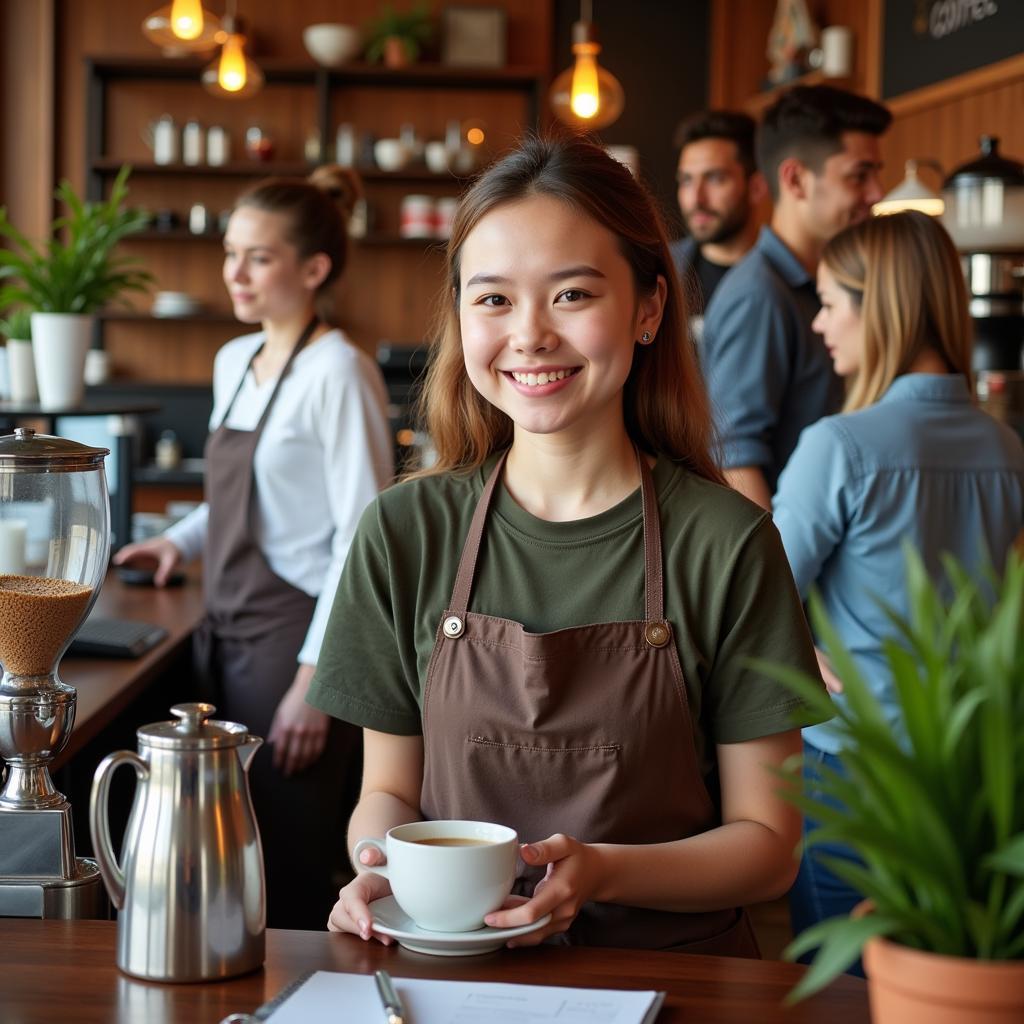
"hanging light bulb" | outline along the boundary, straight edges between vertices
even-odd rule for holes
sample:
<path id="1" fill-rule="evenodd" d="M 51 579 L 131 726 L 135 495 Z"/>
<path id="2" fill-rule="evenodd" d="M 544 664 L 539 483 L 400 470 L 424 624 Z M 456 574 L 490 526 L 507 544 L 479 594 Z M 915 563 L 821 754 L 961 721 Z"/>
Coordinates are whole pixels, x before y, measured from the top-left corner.
<path id="1" fill-rule="evenodd" d="M 908 159 L 905 164 L 905 178 L 881 200 L 873 205 L 872 212 L 876 215 L 885 215 L 910 210 L 916 210 L 932 216 L 941 216 L 945 208 L 944 199 L 921 181 L 917 172 L 919 166 L 929 166 L 938 172 L 940 176 L 944 173 L 941 167 L 936 161 L 929 159 Z"/>
<path id="2" fill-rule="evenodd" d="M 174 2 L 158 9 L 144 19 L 142 26 L 143 33 L 151 42 L 160 47 L 166 56 L 182 56 L 210 51 L 216 46 L 221 28 L 220 19 L 202 7 L 201 0 L 174 0 Z"/>
<path id="3" fill-rule="evenodd" d="M 231 7 L 232 13 L 225 15 L 224 22 L 225 37 L 220 54 L 202 73 L 201 82 L 208 92 L 222 98 L 245 98 L 256 94 L 262 87 L 264 80 L 263 72 L 245 53 L 246 39 L 243 22 L 234 13 L 234 3 Z"/>
<path id="4" fill-rule="evenodd" d="M 597 30 L 591 18 L 591 0 L 581 0 L 581 16 L 572 29 L 572 49 L 575 59 L 573 66 L 557 76 L 552 85 L 549 97 L 555 115 L 566 124 L 589 129 L 598 129 L 608 126 L 619 117 L 624 107 L 624 93 L 618 80 L 609 72 L 600 66 L 596 58 L 602 49 L 597 40 Z"/>

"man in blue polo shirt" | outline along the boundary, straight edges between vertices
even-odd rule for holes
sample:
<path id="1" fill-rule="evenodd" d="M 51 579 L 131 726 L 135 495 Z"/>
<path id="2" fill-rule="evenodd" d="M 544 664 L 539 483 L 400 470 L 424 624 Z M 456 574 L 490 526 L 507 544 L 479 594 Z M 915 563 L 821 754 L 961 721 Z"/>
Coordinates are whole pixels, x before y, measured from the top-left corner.
<path id="1" fill-rule="evenodd" d="M 889 110 L 869 99 L 826 86 L 797 86 L 782 95 L 766 112 L 757 137 L 758 164 L 770 187 L 775 205 L 770 226 L 763 227 L 754 248 L 723 278 L 705 314 L 702 362 L 723 450 L 723 469 L 731 485 L 768 510 L 779 475 L 805 426 L 839 409 L 843 392 L 820 337 L 810 328 L 819 308 L 815 285 L 816 268 L 822 248 L 838 231 L 869 216 L 872 204 L 881 199 L 879 139 L 891 122 Z"/>

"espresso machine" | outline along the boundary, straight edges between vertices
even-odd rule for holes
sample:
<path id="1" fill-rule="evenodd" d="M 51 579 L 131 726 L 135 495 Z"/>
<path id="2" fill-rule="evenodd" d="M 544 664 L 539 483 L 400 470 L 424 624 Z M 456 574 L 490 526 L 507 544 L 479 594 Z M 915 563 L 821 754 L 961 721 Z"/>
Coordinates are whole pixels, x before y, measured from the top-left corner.
<path id="1" fill-rule="evenodd" d="M 108 904 L 96 861 L 75 856 L 70 803 L 53 785 L 48 766 L 66 745 L 75 719 L 76 690 L 60 680 L 56 667 L 93 604 L 107 566 L 110 543 L 110 514 L 104 467 L 106 450 L 20 428 L 0 438 L 0 756 L 6 767 L 0 795 L 0 917 L 73 918 L 106 917 Z"/>
<path id="2" fill-rule="evenodd" d="M 974 368 L 976 373 L 994 371 L 1014 373 L 1024 370 L 1024 164 L 999 153 L 999 139 L 993 136 L 980 137 L 981 156 L 953 171 L 943 186 L 945 209 L 942 221 L 960 252 L 970 300 L 970 312 L 975 327 Z"/>

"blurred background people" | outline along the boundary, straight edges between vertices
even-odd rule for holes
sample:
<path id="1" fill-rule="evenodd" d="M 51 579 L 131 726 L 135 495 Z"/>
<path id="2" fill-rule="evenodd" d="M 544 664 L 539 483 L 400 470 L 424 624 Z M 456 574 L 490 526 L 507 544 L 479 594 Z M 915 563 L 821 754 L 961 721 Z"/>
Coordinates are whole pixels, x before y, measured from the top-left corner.
<path id="1" fill-rule="evenodd" d="M 844 411 L 807 427 L 781 476 L 773 514 L 802 596 L 817 587 L 829 617 L 895 728 L 900 729 L 893 685 L 882 646 L 894 629 L 877 596 L 902 615 L 908 614 L 902 544 L 907 540 L 917 549 L 934 580 L 943 579 L 941 556 L 949 552 L 972 572 L 980 574 L 989 560 L 998 571 L 1024 523 L 1024 447 L 1015 432 L 975 407 L 970 376 L 972 336 L 964 278 L 954 245 L 938 221 L 916 211 L 871 219 L 837 235 L 824 249 L 817 279 L 822 308 L 814 322 L 837 374 L 850 384 Z M 800 873 L 790 896 L 794 928 L 797 933 L 816 921 L 849 912 L 862 896 L 817 859 L 818 852 L 849 857 L 845 848 L 827 844 L 802 857 Z M 804 783 L 812 795 L 820 766 L 843 771 L 838 734 L 828 722 L 804 730 Z M 842 685 L 819 649 L 819 665 L 836 702 L 843 700 Z"/>
<path id="2" fill-rule="evenodd" d="M 726 273 L 754 244 L 759 229 L 758 208 L 767 195 L 767 188 L 755 160 L 755 121 L 744 113 L 722 110 L 709 110 L 694 115 L 679 126 L 676 137 L 679 154 L 677 173 L 678 200 L 687 236 L 671 243 L 670 248 L 675 266 L 686 286 L 691 310 L 691 322 L 701 317 L 712 295 Z"/>
<path id="3" fill-rule="evenodd" d="M 763 507 L 769 508 L 778 477 L 803 428 L 839 408 L 843 392 L 820 338 L 810 327 L 819 309 L 813 277 L 823 247 L 838 231 L 869 216 L 872 204 L 881 199 L 879 138 L 891 123 L 889 110 L 869 99 L 827 86 L 797 86 L 782 95 L 766 112 L 757 135 L 758 164 L 775 202 L 771 225 L 762 228 L 754 247 L 732 270 L 715 293 L 705 315 L 702 361 L 723 448 L 723 467 L 729 483 Z"/>
<path id="4" fill-rule="evenodd" d="M 225 232 L 223 276 L 237 318 L 261 329 L 227 343 L 216 355 L 213 378 L 214 404 L 205 454 L 204 503 L 161 537 L 124 547 L 114 559 L 119 564 L 155 564 L 158 587 L 178 564 L 202 556 L 206 616 L 196 638 L 196 664 L 221 718 L 242 722 L 269 742 L 254 761 L 249 778 L 263 845 L 268 887 L 268 923 L 275 927 L 320 928 L 337 888 L 336 872 L 345 868 L 344 829 L 358 789 L 360 747 L 358 730 L 328 718 L 305 702 L 338 581 L 359 516 L 394 473 L 384 384 L 375 362 L 329 324 L 331 292 L 346 263 L 348 216 L 359 182 L 346 168 L 321 167 L 309 181 L 268 178 L 239 197 Z"/>

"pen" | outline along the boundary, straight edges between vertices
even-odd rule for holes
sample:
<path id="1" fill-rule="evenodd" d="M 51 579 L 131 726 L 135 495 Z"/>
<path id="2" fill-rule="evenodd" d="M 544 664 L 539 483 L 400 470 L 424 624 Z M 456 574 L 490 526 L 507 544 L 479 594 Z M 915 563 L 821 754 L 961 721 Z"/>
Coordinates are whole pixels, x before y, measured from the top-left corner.
<path id="1" fill-rule="evenodd" d="M 392 980 L 387 971 L 377 970 L 374 975 L 377 988 L 384 1012 L 387 1024 L 409 1024 L 405 1017 L 401 1001 L 393 985 Z"/>

